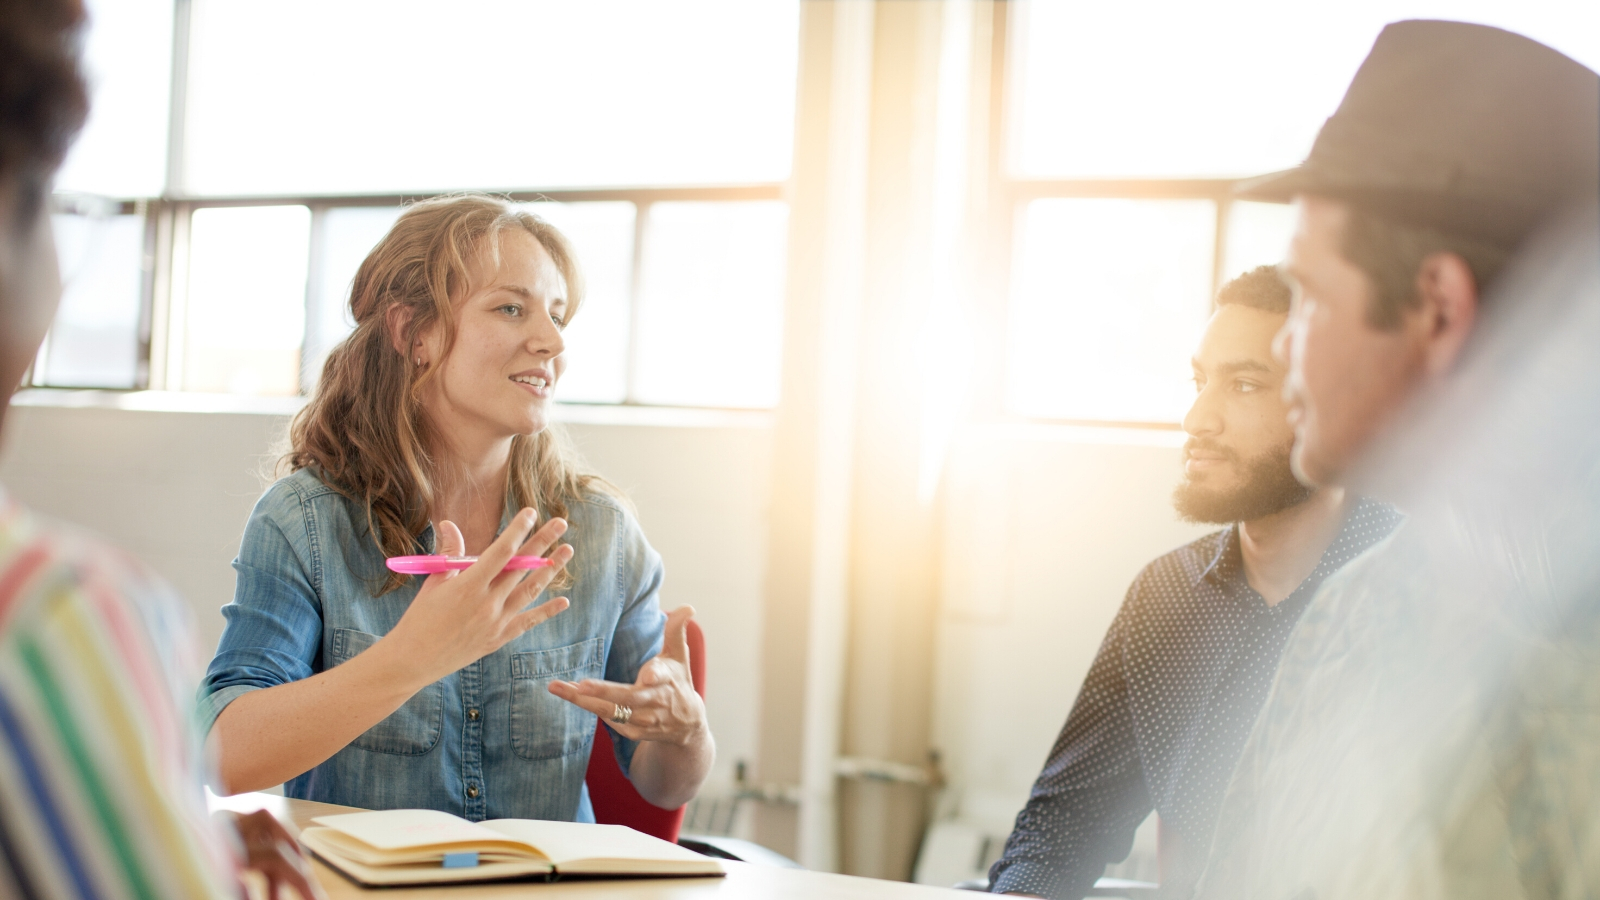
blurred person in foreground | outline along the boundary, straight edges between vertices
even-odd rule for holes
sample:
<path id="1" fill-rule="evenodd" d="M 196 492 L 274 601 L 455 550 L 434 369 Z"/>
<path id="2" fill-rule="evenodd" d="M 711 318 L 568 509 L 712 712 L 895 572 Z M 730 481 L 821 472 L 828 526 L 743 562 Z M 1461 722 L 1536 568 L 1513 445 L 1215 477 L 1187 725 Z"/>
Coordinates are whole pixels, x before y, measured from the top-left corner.
<path id="1" fill-rule="evenodd" d="M 1185 418 L 1184 479 L 1173 496 L 1177 511 L 1188 521 L 1228 526 L 1152 561 L 1134 580 L 1000 859 L 993 867 L 991 891 L 1076 899 L 1087 895 L 1108 863 L 1127 857 L 1137 827 L 1154 808 L 1160 815 L 1160 857 L 1164 889 L 1193 886 L 1229 776 L 1269 686 L 1283 643 L 1322 580 L 1390 532 L 1399 517 L 1390 508 L 1335 488 L 1311 489 L 1297 481 L 1288 462 L 1293 438 L 1281 392 L 1285 369 L 1270 350 L 1273 337 L 1287 319 L 1290 291 L 1273 267 L 1260 267 L 1225 284 L 1192 362 L 1197 396 Z"/>
<path id="2" fill-rule="evenodd" d="M 1285 269 L 1296 285 L 1294 308 L 1276 346 L 1290 364 L 1286 390 L 1296 435 L 1293 462 L 1305 481 L 1355 490 L 1396 503 L 1408 518 L 1388 540 L 1324 584 L 1285 647 L 1277 677 L 1227 791 L 1198 895 L 1207 898 L 1556 898 L 1600 895 L 1600 432 L 1600 77 L 1547 47 L 1496 28 L 1420 20 L 1386 27 L 1302 166 L 1244 187 L 1250 199 L 1295 200 L 1299 222 Z"/>
<path id="3" fill-rule="evenodd" d="M 128 556 L 74 530 L 45 523 L 0 492 L 0 896 L 28 900 L 74 897 L 207 898 L 238 896 L 240 863 L 231 857 L 227 832 L 236 830 L 244 866 L 265 874 L 269 892 L 287 886 L 306 898 L 320 896 L 291 837 L 267 812 L 227 818 L 233 828 L 206 816 L 199 737 L 192 725 L 199 662 L 184 616 L 168 589 Z M 0 5 L 0 376 L 8 386 L 0 402 L 0 417 L 38 349 L 59 300 L 60 286 L 48 207 L 53 174 L 87 114 L 87 98 L 76 55 L 85 13 L 77 0 L 31 0 Z"/>

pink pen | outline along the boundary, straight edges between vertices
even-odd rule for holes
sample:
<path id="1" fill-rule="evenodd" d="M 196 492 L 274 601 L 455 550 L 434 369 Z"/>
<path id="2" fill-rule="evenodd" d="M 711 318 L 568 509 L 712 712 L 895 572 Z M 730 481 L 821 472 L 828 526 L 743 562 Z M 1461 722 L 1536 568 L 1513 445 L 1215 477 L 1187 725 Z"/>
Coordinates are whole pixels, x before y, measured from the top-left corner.
<path id="1" fill-rule="evenodd" d="M 478 557 L 467 556 L 419 555 L 388 558 L 385 565 L 392 571 L 404 574 L 434 574 L 466 569 L 478 561 Z M 534 556 L 512 556 L 504 567 L 504 570 L 531 569 L 541 568 L 551 565 L 550 559 Z"/>

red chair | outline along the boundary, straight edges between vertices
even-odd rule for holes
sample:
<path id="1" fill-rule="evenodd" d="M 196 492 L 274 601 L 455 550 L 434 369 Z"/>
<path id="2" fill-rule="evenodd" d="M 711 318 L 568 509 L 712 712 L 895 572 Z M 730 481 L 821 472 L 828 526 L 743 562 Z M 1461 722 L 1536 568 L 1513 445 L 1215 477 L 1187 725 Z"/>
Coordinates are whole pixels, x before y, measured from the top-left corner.
<path id="1" fill-rule="evenodd" d="M 596 734 L 586 774 L 586 780 L 596 820 L 600 824 L 621 824 L 676 844 L 685 808 L 665 809 L 656 806 L 643 799 L 617 765 L 610 735 L 603 723 L 597 723 Z M 703 698 L 705 694 L 705 640 L 698 623 L 691 619 L 687 624 L 686 636 L 690 657 L 691 678 L 696 691 Z"/>

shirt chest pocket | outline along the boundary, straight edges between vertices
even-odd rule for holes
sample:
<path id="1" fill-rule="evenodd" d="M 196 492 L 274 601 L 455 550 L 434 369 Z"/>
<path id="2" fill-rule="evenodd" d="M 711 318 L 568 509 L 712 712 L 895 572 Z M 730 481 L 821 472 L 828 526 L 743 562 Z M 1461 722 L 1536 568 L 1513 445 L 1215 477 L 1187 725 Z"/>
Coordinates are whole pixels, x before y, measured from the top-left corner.
<path id="1" fill-rule="evenodd" d="M 512 691 L 510 724 L 512 749 L 518 757 L 533 760 L 557 758 L 588 750 L 596 725 L 595 715 L 550 693 L 547 688 L 553 680 L 572 681 L 600 677 L 604 667 L 604 638 L 598 638 L 555 649 L 515 653 L 510 656 Z"/>
<path id="2" fill-rule="evenodd" d="M 402 756 L 413 756 L 427 754 L 438 742 L 442 733 L 444 702 L 444 686 L 436 681 L 415 694 L 393 713 L 354 740 L 351 745 L 364 750 Z M 376 636 L 352 629 L 339 628 L 332 632 L 332 655 L 334 665 L 342 664 L 363 652 L 379 640 Z"/>

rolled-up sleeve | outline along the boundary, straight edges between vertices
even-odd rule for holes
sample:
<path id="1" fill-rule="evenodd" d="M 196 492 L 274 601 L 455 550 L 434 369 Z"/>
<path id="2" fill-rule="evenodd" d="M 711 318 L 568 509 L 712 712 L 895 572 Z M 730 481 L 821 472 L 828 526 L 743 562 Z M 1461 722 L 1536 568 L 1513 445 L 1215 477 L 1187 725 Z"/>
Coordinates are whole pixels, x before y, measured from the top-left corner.
<path id="1" fill-rule="evenodd" d="M 207 733 L 227 704 L 246 693 L 306 678 L 314 674 L 321 646 L 322 610 L 311 572 L 315 561 L 302 520 L 298 495 L 282 483 L 260 499 L 246 526 L 238 558 L 233 563 L 237 576 L 234 600 L 222 608 L 225 628 L 200 690 L 200 724 Z M 299 541 L 292 540 L 290 534 L 298 531 Z"/>
<path id="2" fill-rule="evenodd" d="M 626 512 L 619 510 L 621 521 L 618 531 L 617 574 L 623 605 L 606 663 L 605 679 L 609 681 L 630 684 L 636 680 L 641 667 L 662 651 L 665 617 L 660 605 L 659 592 L 664 576 L 664 566 L 658 553 L 648 544 L 635 518 Z M 623 737 L 608 725 L 618 765 L 625 774 L 629 773 L 637 742 Z"/>

